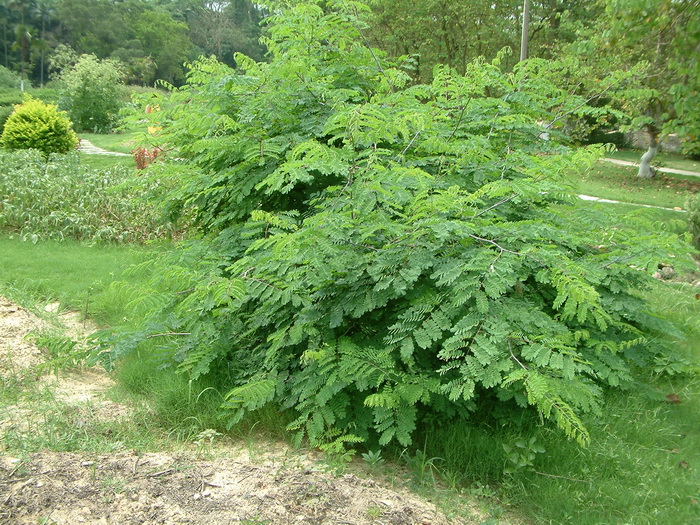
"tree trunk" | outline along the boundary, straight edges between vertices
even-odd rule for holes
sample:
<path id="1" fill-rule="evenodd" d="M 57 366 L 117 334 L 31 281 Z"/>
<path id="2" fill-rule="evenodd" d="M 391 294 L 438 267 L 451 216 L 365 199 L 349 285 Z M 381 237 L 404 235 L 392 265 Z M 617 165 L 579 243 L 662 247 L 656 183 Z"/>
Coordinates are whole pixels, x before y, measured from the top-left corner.
<path id="1" fill-rule="evenodd" d="M 641 158 L 639 169 L 637 177 L 646 179 L 651 178 L 657 173 L 651 166 L 651 162 L 655 157 L 658 152 L 658 133 L 656 130 L 649 127 L 647 129 L 650 139 L 649 147 L 647 151 Z"/>
<path id="2" fill-rule="evenodd" d="M 524 0 L 523 9 L 523 19 L 521 37 L 521 44 L 520 61 L 524 61 L 528 58 L 529 18 L 530 0 Z"/>

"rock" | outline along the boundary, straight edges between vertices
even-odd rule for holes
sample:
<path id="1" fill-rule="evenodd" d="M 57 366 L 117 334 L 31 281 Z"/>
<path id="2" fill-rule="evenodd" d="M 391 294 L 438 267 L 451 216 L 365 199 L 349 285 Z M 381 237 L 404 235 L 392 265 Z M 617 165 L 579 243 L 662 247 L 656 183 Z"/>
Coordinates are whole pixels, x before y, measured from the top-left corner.
<path id="1" fill-rule="evenodd" d="M 676 276 L 677 274 L 675 270 L 672 266 L 665 266 L 659 271 L 661 271 L 662 279 L 667 280 L 669 280 Z"/>

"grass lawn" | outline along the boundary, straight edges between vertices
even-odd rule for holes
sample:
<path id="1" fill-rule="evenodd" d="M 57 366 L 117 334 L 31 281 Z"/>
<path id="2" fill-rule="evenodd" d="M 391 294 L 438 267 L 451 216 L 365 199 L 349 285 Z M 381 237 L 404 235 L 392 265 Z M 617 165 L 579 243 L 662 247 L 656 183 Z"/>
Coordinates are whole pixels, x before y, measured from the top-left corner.
<path id="1" fill-rule="evenodd" d="M 88 140 L 95 146 L 111 151 L 123 153 L 130 153 L 139 143 L 143 133 L 136 131 L 130 131 L 123 133 L 100 134 L 84 133 L 80 133 L 79 138 Z"/>
<path id="2" fill-rule="evenodd" d="M 694 161 L 677 154 L 662 152 L 656 156 L 652 163 L 654 166 L 678 169 L 700 172 L 700 161 Z M 607 154 L 606 157 L 639 163 L 644 151 L 636 150 L 620 150 Z"/>
<path id="3" fill-rule="evenodd" d="M 652 205 L 670 208 L 679 207 L 683 208 L 689 195 L 700 191 L 700 177 L 658 174 L 653 179 L 640 179 L 636 177 L 636 168 L 617 165 L 602 162 L 597 164 L 587 173 L 580 177 L 578 191 L 583 194 L 630 203 Z"/>
<path id="4" fill-rule="evenodd" d="M 132 265 L 143 261 L 158 252 L 158 248 L 133 245 L 91 245 L 68 241 L 59 242 L 45 241 L 34 244 L 4 235 L 0 237 L 0 292 L 22 302 L 28 299 L 41 302 L 58 301 L 65 308 L 78 310 L 84 313 L 87 306 L 87 313 L 102 323 L 119 323 L 119 312 L 110 317 L 108 305 L 101 307 L 95 305 L 93 297 L 115 280 L 129 281 L 135 285 L 146 276 L 123 275 L 124 271 Z"/>
<path id="5" fill-rule="evenodd" d="M 134 158 L 131 156 L 114 156 L 106 155 L 84 154 L 81 153 L 81 163 L 94 169 L 99 170 L 108 169 L 117 166 L 123 166 L 128 168 L 135 169 L 136 165 Z"/>

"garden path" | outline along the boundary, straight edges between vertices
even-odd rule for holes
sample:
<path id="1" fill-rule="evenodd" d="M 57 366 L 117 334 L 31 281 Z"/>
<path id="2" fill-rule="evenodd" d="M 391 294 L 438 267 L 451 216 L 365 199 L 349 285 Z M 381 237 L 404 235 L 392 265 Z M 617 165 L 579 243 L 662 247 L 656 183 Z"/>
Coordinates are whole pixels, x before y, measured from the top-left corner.
<path id="1" fill-rule="evenodd" d="M 78 150 L 79 151 L 86 154 L 104 155 L 115 156 L 130 156 L 130 154 L 110 151 L 98 147 L 94 145 L 88 140 L 84 139 L 80 139 Z"/>
<path id="2" fill-rule="evenodd" d="M 612 204 L 624 204 L 634 206 L 642 207 L 653 208 L 684 213 L 688 212 L 680 207 L 670 208 L 652 205 L 634 203 L 601 198 L 593 196 L 580 194 L 578 197 L 583 200 Z"/>
<path id="3" fill-rule="evenodd" d="M 657 171 L 665 173 L 691 176 L 700 177 L 700 173 L 693 171 L 670 168 L 662 167 L 654 167 Z M 619 165 L 635 167 L 639 167 L 639 164 L 634 162 L 617 159 L 607 158 L 603 158 L 602 161 L 609 162 Z"/>

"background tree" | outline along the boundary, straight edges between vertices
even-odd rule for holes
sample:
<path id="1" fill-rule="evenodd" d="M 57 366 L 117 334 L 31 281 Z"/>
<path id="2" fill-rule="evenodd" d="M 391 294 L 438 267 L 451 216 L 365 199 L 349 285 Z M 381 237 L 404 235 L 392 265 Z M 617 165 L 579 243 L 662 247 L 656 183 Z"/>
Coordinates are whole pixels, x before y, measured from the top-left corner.
<path id="1" fill-rule="evenodd" d="M 698 93 L 700 89 L 700 61 L 696 60 L 700 47 L 700 3 L 696 0 L 601 0 L 601 16 L 588 26 L 580 27 L 578 31 L 579 39 L 564 51 L 576 55 L 581 62 L 587 64 L 586 71 L 594 77 L 616 69 L 622 70 L 642 66 L 644 70 L 634 86 L 613 90 L 610 94 L 617 106 L 631 116 L 628 128 L 635 130 L 645 129 L 649 139 L 648 151 L 642 156 L 638 175 L 643 178 L 653 177 L 651 162 L 657 153 L 661 136 L 670 133 L 678 133 L 682 141 L 684 151 L 691 154 L 700 152 L 700 115 L 697 111 Z M 576 82 L 587 82 L 586 78 L 574 77 Z"/>
<path id="2" fill-rule="evenodd" d="M 56 15 L 60 23 L 61 41 L 70 46 L 79 53 L 88 53 L 93 54 L 99 58 L 108 58 L 112 51 L 120 47 L 122 41 L 128 39 L 130 18 L 138 14 L 141 9 L 140 2 L 116 3 L 109 0 L 60 0 L 56 8 Z"/>
<path id="3" fill-rule="evenodd" d="M 112 58 L 122 61 L 130 79 L 137 83 L 148 84 L 159 78 L 177 83 L 181 81 L 182 63 L 200 54 L 216 56 L 230 65 L 234 65 L 233 53 L 242 52 L 259 60 L 264 56 L 265 48 L 259 41 L 261 30 L 259 23 L 263 15 L 261 6 L 248 0 L 231 0 L 220 2 L 197 0 L 0 0 L 0 36 L 3 48 L 1 60 L 5 67 L 23 73 L 25 77 L 40 85 L 44 83 L 47 72 L 46 57 L 53 55 L 58 46 L 69 46 L 79 53 L 93 54 L 99 58 Z M 17 37 L 18 25 L 23 25 L 32 36 L 21 48 Z"/>
<path id="4" fill-rule="evenodd" d="M 35 0 L 31 11 L 34 18 L 39 21 L 40 27 L 39 36 L 39 40 L 36 47 L 38 48 L 40 53 L 39 68 L 40 73 L 39 76 L 40 85 L 44 85 L 45 63 L 45 57 L 50 48 L 47 39 L 46 29 L 50 23 L 55 12 L 55 0 Z"/>
<path id="5" fill-rule="evenodd" d="M 367 19 L 369 26 L 367 33 L 372 42 L 393 56 L 409 55 L 414 57 L 416 79 L 431 79 L 432 69 L 438 63 L 446 64 L 462 72 L 473 59 L 482 56 L 489 60 L 505 47 L 515 50 L 515 54 L 504 59 L 506 66 L 511 67 L 516 63 L 520 41 L 523 1 L 511 0 L 500 2 L 456 0 L 427 0 L 423 2 L 375 0 L 370 0 L 371 14 Z M 530 56 L 551 58 L 561 42 L 567 42 L 577 37 L 572 27 L 578 27 L 579 22 L 594 18 L 597 10 L 590 2 L 576 1 L 546 0 L 531 2 L 530 11 L 529 40 Z"/>
<path id="6" fill-rule="evenodd" d="M 520 29 L 516 18 L 522 5 L 521 1 L 513 0 L 502 2 L 481 2 L 437 0 L 427 0 L 423 2 L 373 0 L 369 4 L 372 8 L 372 16 L 368 19 L 371 29 L 370 34 L 373 44 L 388 51 L 392 56 L 409 55 L 414 56 L 417 79 L 431 79 L 433 66 L 442 62 L 464 73 L 468 63 L 479 55 L 491 60 L 504 47 L 517 48 Z"/>
<path id="7" fill-rule="evenodd" d="M 150 64 L 156 66 L 152 76 L 172 82 L 181 79 L 184 73 L 182 64 L 192 57 L 192 44 L 187 34 L 189 29 L 185 23 L 176 21 L 166 12 L 160 11 L 145 10 L 133 21 L 130 28 L 134 38 L 144 51 L 141 56 L 135 58 L 136 64 L 140 66 L 142 76 L 148 75 Z M 113 52 L 112 57 L 117 53 Z"/>
<path id="8" fill-rule="evenodd" d="M 15 41 L 12 47 L 12 49 L 17 51 L 19 55 L 20 71 L 21 84 L 19 89 L 24 90 L 24 83 L 27 78 L 27 71 L 29 67 L 29 63 L 31 58 L 31 48 L 34 38 L 31 33 L 31 29 L 28 25 L 22 24 L 18 24 L 15 28 Z"/>
<path id="9" fill-rule="evenodd" d="M 235 0 L 218 2 L 207 0 L 163 0 L 163 4 L 169 8 L 173 16 L 178 16 L 189 25 L 189 36 L 201 55 L 207 56 L 214 55 L 219 60 L 229 65 L 234 66 L 234 54 L 239 52 L 256 59 L 262 59 L 266 49 L 258 42 L 261 35 L 260 22 L 264 13 L 260 4 L 245 0 Z"/>

